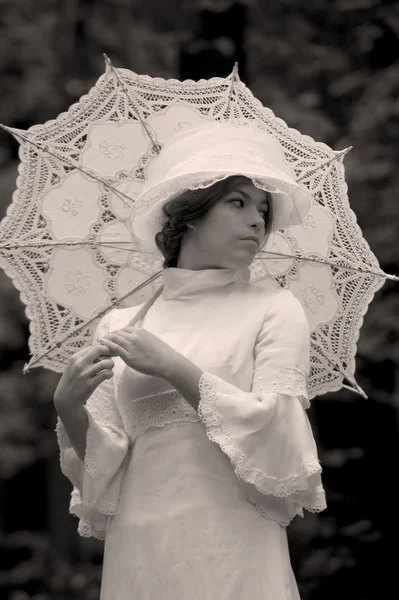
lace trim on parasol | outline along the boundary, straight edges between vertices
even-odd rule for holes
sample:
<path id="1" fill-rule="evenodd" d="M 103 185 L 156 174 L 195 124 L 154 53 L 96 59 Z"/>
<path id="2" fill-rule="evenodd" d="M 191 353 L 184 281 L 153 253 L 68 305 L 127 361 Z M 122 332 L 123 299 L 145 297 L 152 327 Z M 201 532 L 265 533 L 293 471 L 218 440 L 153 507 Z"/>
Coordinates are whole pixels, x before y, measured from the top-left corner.
<path id="1" fill-rule="evenodd" d="M 338 160 L 326 170 L 313 171 L 320 163 L 336 156 L 330 147 L 290 127 L 257 99 L 238 78 L 234 78 L 234 90 L 230 85 L 231 80 L 215 78 L 198 82 L 172 80 L 139 75 L 127 69 L 116 69 L 131 97 L 137 98 L 150 126 L 152 117 L 167 119 L 171 105 L 176 104 L 195 110 L 201 118 L 223 120 L 233 115 L 237 122 L 254 124 L 271 133 L 282 146 L 286 158 L 300 179 L 310 190 L 318 204 L 330 211 L 334 219 L 335 231 L 329 242 L 329 254 L 340 267 L 331 270 L 331 289 L 339 288 L 340 308 L 339 319 L 317 328 L 312 335 L 312 365 L 316 365 L 310 373 L 308 384 L 310 398 L 342 388 L 343 372 L 353 376 L 359 331 L 369 303 L 384 281 L 346 270 L 343 265 L 350 263 L 355 270 L 360 266 L 379 270 L 379 264 L 362 234 L 354 213 L 349 206 L 344 167 Z M 47 273 L 54 251 L 46 244 L 58 241 L 51 231 L 51 222 L 41 214 L 39 198 L 66 178 L 71 168 L 79 168 L 81 155 L 87 150 L 89 128 L 107 123 L 125 123 L 131 107 L 129 97 L 121 92 L 109 67 L 93 88 L 54 120 L 30 128 L 25 137 L 56 152 L 56 157 L 33 151 L 26 142 L 21 148 L 17 187 L 1 227 L 3 242 L 20 243 L 22 231 L 24 242 L 36 245 L 34 254 L 27 247 L 14 250 L 16 258 L 11 261 L 5 252 L 0 264 L 21 294 L 31 326 L 30 349 L 38 356 L 49 347 L 61 329 L 70 330 L 77 325 L 76 313 L 57 304 L 46 292 Z M 75 334 L 58 352 L 54 352 L 41 361 L 41 365 L 61 372 L 70 356 L 80 347 L 88 345 L 93 337 L 87 326 Z M 95 243 L 99 244 L 98 232 L 109 222 L 113 196 L 106 188 L 101 197 L 102 212 L 90 231 Z M 95 263 L 108 272 L 105 287 L 113 295 L 119 271 L 98 251 L 102 263 Z M 135 252 L 134 264 L 147 273 L 154 272 L 155 257 Z M 142 183 L 145 179 L 145 164 L 140 160 L 128 171 L 129 178 Z M 125 169 L 108 180 L 117 186 L 127 174 Z M 279 285 L 290 288 L 290 274 L 284 274 L 277 279 Z M 231 98 L 230 109 L 227 103 L 229 91 Z M 339 349 L 338 356 L 333 353 L 334 347 Z M 9 129 L 10 133 L 18 134 L 18 130 Z"/>

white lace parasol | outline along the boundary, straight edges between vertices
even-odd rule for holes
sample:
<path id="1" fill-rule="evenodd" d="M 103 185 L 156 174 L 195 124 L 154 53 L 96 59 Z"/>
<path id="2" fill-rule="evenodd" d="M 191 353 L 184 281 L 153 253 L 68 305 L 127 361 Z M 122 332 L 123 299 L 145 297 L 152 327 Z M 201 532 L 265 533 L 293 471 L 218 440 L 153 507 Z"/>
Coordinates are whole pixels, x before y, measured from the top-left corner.
<path id="1" fill-rule="evenodd" d="M 29 345 L 32 357 L 26 368 L 41 366 L 60 372 L 72 354 L 90 343 L 98 320 L 110 307 L 142 304 L 159 291 L 163 256 L 143 252 L 135 241 L 127 216 L 146 178 L 147 167 L 173 133 L 207 119 L 240 121 L 254 124 L 274 135 L 299 180 L 311 190 L 313 197 L 312 207 L 303 225 L 275 233 L 250 266 L 251 280 L 261 285 L 272 277 L 277 285 L 290 289 L 304 307 L 311 328 L 311 370 L 308 383 L 310 397 L 347 387 L 365 395 L 354 379 L 356 346 L 364 315 L 373 296 L 387 278 L 399 279 L 384 273 L 363 237 L 349 206 L 342 159 L 346 151 L 338 152 L 290 128 L 257 100 L 240 80 L 236 68 L 230 77 L 185 82 L 140 76 L 126 69 L 114 69 L 108 59 L 106 72 L 85 97 L 56 119 L 25 131 L 4 127 L 21 142 L 19 175 L 13 201 L 0 225 L 0 264 L 20 291 L 30 323 Z"/>

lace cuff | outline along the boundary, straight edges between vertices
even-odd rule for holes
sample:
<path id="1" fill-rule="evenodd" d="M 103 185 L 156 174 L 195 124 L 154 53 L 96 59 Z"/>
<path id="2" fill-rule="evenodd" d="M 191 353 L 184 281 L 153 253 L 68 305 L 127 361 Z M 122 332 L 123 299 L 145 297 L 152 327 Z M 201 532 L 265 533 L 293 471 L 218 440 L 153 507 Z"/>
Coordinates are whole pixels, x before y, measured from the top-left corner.
<path id="1" fill-rule="evenodd" d="M 273 393 L 263 393 L 245 392 L 215 376 L 205 372 L 200 379 L 199 387 L 201 396 L 198 412 L 206 427 L 208 437 L 219 446 L 229 458 L 238 477 L 246 483 L 252 485 L 262 494 L 284 498 L 299 492 L 308 492 L 320 485 L 321 468 L 317 455 L 317 450 L 308 419 L 303 407 L 297 397 Z"/>
<path id="2" fill-rule="evenodd" d="M 291 396 L 295 396 L 299 398 L 304 409 L 309 408 L 310 404 L 308 396 L 307 383 L 307 378 L 305 373 L 301 370 L 295 367 L 291 367 L 277 363 L 269 363 L 266 368 L 255 371 L 253 379 L 252 388 L 255 393 L 262 393 L 273 392 Z"/>

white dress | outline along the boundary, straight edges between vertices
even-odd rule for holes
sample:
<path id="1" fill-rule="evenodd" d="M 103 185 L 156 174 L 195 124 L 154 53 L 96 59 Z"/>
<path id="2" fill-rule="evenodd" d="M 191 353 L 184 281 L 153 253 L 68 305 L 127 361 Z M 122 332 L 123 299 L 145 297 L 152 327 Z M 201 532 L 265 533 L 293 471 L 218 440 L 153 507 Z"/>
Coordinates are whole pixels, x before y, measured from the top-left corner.
<path id="1" fill-rule="evenodd" d="M 204 371 L 199 384 L 201 397 L 198 413 L 165 379 L 144 375 L 126 366 L 120 358 L 115 360 L 114 378 L 102 383 L 86 403 L 89 425 L 84 465 L 71 445 L 61 420 L 56 421 L 62 471 L 73 484 L 70 512 L 79 517 L 79 534 L 105 539 L 101 600 L 296 600 L 300 599 L 290 560 L 285 528 L 296 515 L 303 517 L 303 509 L 316 512 L 326 508 L 317 449 L 306 412 L 309 405 L 306 382 L 309 365 L 309 328 L 303 308 L 290 291 L 253 284 L 242 279 L 239 269 L 208 269 L 197 271 L 171 268 L 162 270 L 164 290 L 136 326 L 142 326 L 195 363 Z M 126 325 L 143 305 L 110 311 L 100 322 L 94 339 Z"/>

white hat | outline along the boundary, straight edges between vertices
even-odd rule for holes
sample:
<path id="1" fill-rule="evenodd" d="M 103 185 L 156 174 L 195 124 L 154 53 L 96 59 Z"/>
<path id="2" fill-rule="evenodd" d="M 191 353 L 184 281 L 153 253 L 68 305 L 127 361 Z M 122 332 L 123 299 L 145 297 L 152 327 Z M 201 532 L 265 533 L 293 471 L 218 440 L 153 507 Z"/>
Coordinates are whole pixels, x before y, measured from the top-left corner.
<path id="1" fill-rule="evenodd" d="M 311 194 L 305 186 L 296 182 L 294 172 L 285 159 L 281 147 L 272 135 L 254 126 L 212 121 L 182 131 L 172 136 L 161 149 L 160 153 L 149 165 L 146 181 L 132 208 L 129 216 L 133 234 L 146 252 L 160 253 L 155 241 L 155 236 L 162 228 L 167 219 L 162 210 L 164 204 L 189 189 L 206 188 L 227 177 L 241 175 L 250 178 L 255 186 L 271 193 L 273 222 L 271 230 L 278 230 L 300 224 L 310 209 L 311 203 Z"/>

